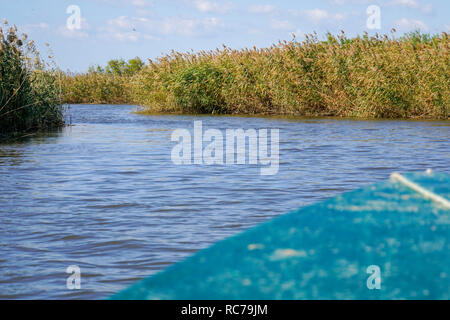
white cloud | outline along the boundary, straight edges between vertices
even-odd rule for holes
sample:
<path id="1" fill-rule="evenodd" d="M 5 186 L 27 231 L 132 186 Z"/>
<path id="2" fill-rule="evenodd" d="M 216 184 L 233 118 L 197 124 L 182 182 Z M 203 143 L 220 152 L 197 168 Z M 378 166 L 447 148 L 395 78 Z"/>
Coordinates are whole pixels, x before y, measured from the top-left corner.
<path id="1" fill-rule="evenodd" d="M 214 18 L 198 19 L 178 19 L 180 20 L 167 19 L 163 20 L 161 24 L 161 32 L 166 35 L 171 34 L 175 34 L 189 36 L 193 36 L 205 32 L 209 32 L 217 27 L 222 25 L 218 18 Z"/>
<path id="2" fill-rule="evenodd" d="M 98 28 L 98 33 L 99 37 L 107 39 L 113 39 L 123 41 L 136 42 L 142 37 L 150 38 L 152 35 L 148 33 L 151 28 L 151 24 L 150 20 L 141 17 L 137 17 L 119 16 L 119 17 L 112 19 L 107 22 L 107 26 L 103 26 Z"/>
<path id="3" fill-rule="evenodd" d="M 407 7 L 413 9 L 420 9 L 423 13 L 428 14 L 432 13 L 433 9 L 433 5 L 429 3 L 421 5 L 418 0 L 392 0 L 389 5 L 397 5 Z"/>
<path id="4" fill-rule="evenodd" d="M 40 22 L 42 23 L 32 24 L 27 24 L 25 25 L 21 28 L 18 30 L 22 30 L 27 33 L 28 33 L 32 32 L 36 30 L 41 30 L 39 31 L 48 30 L 50 25 L 44 22 Z"/>
<path id="5" fill-rule="evenodd" d="M 276 7 L 273 5 L 266 4 L 264 5 L 252 5 L 249 9 L 250 12 L 255 13 L 270 13 L 275 11 Z"/>
<path id="6" fill-rule="evenodd" d="M 226 13 L 231 7 L 232 6 L 230 2 L 220 4 L 222 3 L 206 0 L 194 0 L 193 3 L 194 6 L 198 11 L 208 13 L 214 12 L 215 13 Z"/>
<path id="7" fill-rule="evenodd" d="M 431 13 L 433 10 L 433 6 L 430 4 L 426 4 L 422 6 L 422 11 L 427 14 Z"/>
<path id="8" fill-rule="evenodd" d="M 419 6 L 419 4 L 417 0 L 393 0 L 392 3 L 392 4 L 396 5 L 400 5 L 412 8 L 418 8 Z"/>
<path id="9" fill-rule="evenodd" d="M 305 12 L 308 17 L 312 20 L 314 21 L 318 21 L 329 18 L 329 15 L 327 11 L 319 9 L 314 9 L 312 10 L 306 10 Z"/>
<path id="10" fill-rule="evenodd" d="M 293 26 L 289 21 L 285 20 L 278 20 L 272 19 L 270 25 L 270 26 L 272 29 L 281 30 L 288 30 L 293 29 Z"/>
<path id="11" fill-rule="evenodd" d="M 295 12 L 294 15 L 302 15 L 304 16 L 314 23 L 319 23 L 325 20 L 330 21 L 338 22 L 343 21 L 347 18 L 347 14 L 345 13 L 329 13 L 328 11 L 320 9 L 313 9 L 311 10 L 307 10 L 299 12 Z"/>
<path id="12" fill-rule="evenodd" d="M 333 0 L 332 3 L 336 5 L 344 5 L 349 4 L 362 5 L 377 4 L 384 7 L 395 6 L 401 6 L 410 8 L 415 9 L 421 9 L 425 13 L 432 13 L 432 4 L 425 4 L 421 5 L 419 0 L 391 0 L 387 1 L 387 0 L 383 1 L 369 0 Z"/>
<path id="13" fill-rule="evenodd" d="M 116 32 L 112 34 L 114 38 L 115 38 L 120 41 L 128 41 L 135 42 L 138 40 L 139 36 L 140 35 L 135 32 Z"/>
<path id="14" fill-rule="evenodd" d="M 139 23 L 144 23 L 149 22 L 149 20 L 145 18 L 139 18 L 123 16 L 119 16 L 118 18 L 112 19 L 107 22 L 110 26 L 113 26 L 121 29 L 125 29 L 132 30 Z"/>
<path id="15" fill-rule="evenodd" d="M 140 16 L 148 16 L 150 12 L 148 10 L 142 9 L 138 9 L 137 11 L 136 9 L 136 14 Z"/>
<path id="16" fill-rule="evenodd" d="M 87 31 L 91 29 L 91 27 L 85 18 L 81 18 L 81 28 L 79 29 L 69 29 L 66 25 L 62 26 L 57 29 L 57 33 L 64 37 L 74 39 L 84 39 L 88 37 L 89 35 Z"/>
<path id="17" fill-rule="evenodd" d="M 106 27 L 101 27 L 97 30 L 102 38 L 113 38 L 122 41 L 128 41 L 135 42 L 141 39 L 160 39 L 160 36 L 174 35 L 191 36 L 199 36 L 210 33 L 224 25 L 221 22 L 218 18 L 212 17 L 200 19 L 179 19 L 167 18 L 152 20 L 142 17 L 136 17 L 120 16 L 116 18 L 109 20 Z"/>
<path id="18" fill-rule="evenodd" d="M 428 29 L 427 25 L 423 22 L 419 20 L 413 20 L 415 19 L 410 20 L 406 18 L 402 18 L 402 19 L 396 21 L 396 24 L 395 22 L 396 27 L 402 31 L 409 31 L 419 29 L 423 31 L 429 30 Z"/>
<path id="19" fill-rule="evenodd" d="M 332 14 L 332 19 L 336 20 L 337 21 L 343 21 L 347 18 L 347 14 L 345 13 L 337 13 L 333 15 Z"/>
<path id="20" fill-rule="evenodd" d="M 144 7 L 152 5 L 152 1 L 148 0 L 124 0 L 125 2 L 130 4 L 134 6 L 140 7 Z"/>
<path id="21" fill-rule="evenodd" d="M 57 29 L 57 33 L 66 38 L 75 39 L 84 39 L 88 37 L 88 33 L 83 31 L 74 29 L 72 30 L 69 29 L 65 26 L 64 26 Z"/>
<path id="22" fill-rule="evenodd" d="M 358 4 L 362 5 L 363 4 L 373 3 L 375 1 L 373 0 L 333 0 L 332 3 L 337 5 L 354 4 L 358 5 Z"/>

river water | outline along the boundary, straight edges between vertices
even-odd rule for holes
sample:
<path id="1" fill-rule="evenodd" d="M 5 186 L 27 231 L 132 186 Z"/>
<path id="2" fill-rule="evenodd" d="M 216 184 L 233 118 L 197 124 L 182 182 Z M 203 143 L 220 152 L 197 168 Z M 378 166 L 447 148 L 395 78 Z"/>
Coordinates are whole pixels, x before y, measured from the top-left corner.
<path id="1" fill-rule="evenodd" d="M 133 113 L 136 106 L 74 105 L 68 110 L 67 116 L 72 125 L 55 132 L 0 145 L 0 298 L 7 299 L 70 299 L 74 298 L 91 299 L 105 298 L 141 278 L 153 274 L 215 242 L 273 217 L 349 190 L 388 178 L 393 171 L 407 172 L 431 169 L 450 172 L 450 121 L 365 121 L 334 119 L 298 119 L 162 115 L 146 116 Z M 171 141 L 171 133 L 178 128 L 193 130 L 194 120 L 202 120 L 204 129 L 253 129 L 270 128 L 279 129 L 280 143 L 279 170 L 276 175 L 260 175 L 260 165 L 175 165 L 171 160 L 171 152 L 176 143 Z M 81 269 L 81 290 L 70 290 L 66 288 L 67 266 L 76 265 Z"/>

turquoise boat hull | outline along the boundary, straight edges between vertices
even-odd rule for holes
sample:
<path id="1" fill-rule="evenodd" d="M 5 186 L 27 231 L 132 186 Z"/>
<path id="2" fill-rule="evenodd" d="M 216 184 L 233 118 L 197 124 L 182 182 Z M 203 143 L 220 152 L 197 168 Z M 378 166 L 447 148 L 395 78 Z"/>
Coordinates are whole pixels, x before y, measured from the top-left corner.
<path id="1" fill-rule="evenodd" d="M 392 180 L 386 181 L 344 194 L 320 203 L 306 207 L 263 223 L 251 229 L 217 243 L 151 277 L 142 280 L 110 298 L 115 299 L 253 299 L 450 299 L 450 209 L 403 184 Z M 450 199 L 450 175 L 440 173 L 405 174 L 404 177 L 444 199 Z"/>

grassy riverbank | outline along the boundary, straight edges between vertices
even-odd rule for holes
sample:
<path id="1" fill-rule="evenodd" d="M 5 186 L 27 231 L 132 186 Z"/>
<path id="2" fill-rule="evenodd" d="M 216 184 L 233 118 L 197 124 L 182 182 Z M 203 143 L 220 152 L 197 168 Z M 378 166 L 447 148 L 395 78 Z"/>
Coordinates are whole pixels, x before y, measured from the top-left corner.
<path id="1" fill-rule="evenodd" d="M 61 106 L 61 90 L 58 79 L 57 72 L 50 70 L 43 60 L 39 58 L 39 53 L 36 49 L 33 42 L 28 40 L 26 35 L 19 35 L 16 27 L 11 27 L 5 22 L 2 29 L 0 26 L 0 138 L 9 137 L 13 135 L 20 135 L 61 126 L 63 122 Z"/>
<path id="2" fill-rule="evenodd" d="M 134 73 L 110 72 L 97 68 L 85 74 L 67 75 L 63 78 L 64 101 L 70 103 L 131 103 L 146 106 L 146 112 L 205 113 L 218 114 L 246 114 L 328 116 L 378 118 L 426 118 L 445 119 L 449 118 L 450 91 L 449 36 L 445 33 L 434 36 L 413 33 L 400 38 L 384 36 L 371 37 L 365 36 L 349 39 L 343 34 L 339 36 L 328 35 L 327 41 L 320 41 L 316 35 L 309 35 L 304 42 L 282 42 L 265 49 L 233 50 L 225 47 L 219 50 L 194 53 L 172 53 L 148 64 Z"/>

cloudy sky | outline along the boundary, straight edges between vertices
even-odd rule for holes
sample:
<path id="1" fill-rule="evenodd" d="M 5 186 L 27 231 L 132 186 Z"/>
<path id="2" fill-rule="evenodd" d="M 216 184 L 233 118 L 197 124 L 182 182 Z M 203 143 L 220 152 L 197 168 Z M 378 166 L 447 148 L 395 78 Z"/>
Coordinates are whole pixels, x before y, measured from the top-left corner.
<path id="1" fill-rule="evenodd" d="M 305 34 L 315 31 L 322 36 L 328 31 L 336 34 L 342 30 L 351 35 L 361 34 L 365 31 L 372 33 L 389 33 L 392 28 L 396 28 L 399 34 L 417 29 L 430 33 L 450 32 L 450 1 L 446 0 L 321 0 L 307 1 L 293 0 L 289 1 L 225 0 L 76 0 L 1 0 L 0 5 L 0 18 L 6 18 L 10 24 L 16 25 L 38 43 L 45 53 L 44 42 L 50 43 L 58 64 L 64 69 L 75 71 L 85 71 L 90 65 L 99 64 L 104 65 L 109 59 L 121 57 L 127 59 L 137 56 L 144 58 L 154 58 L 170 51 L 209 50 L 226 45 L 233 48 L 254 47 L 266 47 L 280 40 L 290 40 L 293 33 L 301 40 Z M 380 30 L 370 30 L 366 24 L 369 17 L 367 10 L 370 5 L 377 5 L 380 9 Z M 74 11 L 66 12 L 70 5 L 77 5 L 80 10 L 80 28 L 67 28 L 67 21 L 72 16 Z"/>

